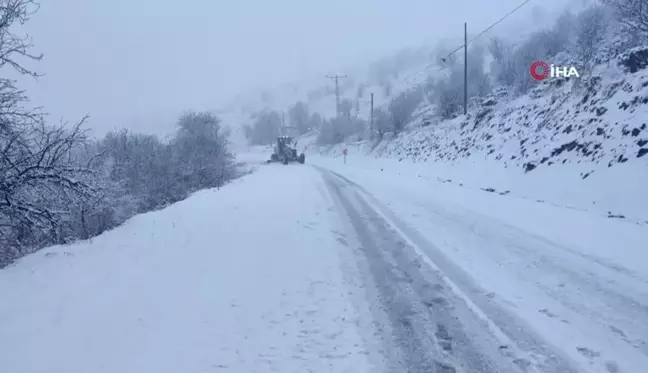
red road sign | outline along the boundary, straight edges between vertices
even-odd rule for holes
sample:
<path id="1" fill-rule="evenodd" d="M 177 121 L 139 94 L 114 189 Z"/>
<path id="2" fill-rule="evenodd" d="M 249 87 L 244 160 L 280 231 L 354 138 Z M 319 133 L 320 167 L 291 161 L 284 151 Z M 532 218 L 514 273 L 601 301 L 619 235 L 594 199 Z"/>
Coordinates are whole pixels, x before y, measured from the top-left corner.
<path id="1" fill-rule="evenodd" d="M 348 150 L 346 149 L 344 149 L 344 152 L 343 152 L 345 156 L 348 155 Z"/>

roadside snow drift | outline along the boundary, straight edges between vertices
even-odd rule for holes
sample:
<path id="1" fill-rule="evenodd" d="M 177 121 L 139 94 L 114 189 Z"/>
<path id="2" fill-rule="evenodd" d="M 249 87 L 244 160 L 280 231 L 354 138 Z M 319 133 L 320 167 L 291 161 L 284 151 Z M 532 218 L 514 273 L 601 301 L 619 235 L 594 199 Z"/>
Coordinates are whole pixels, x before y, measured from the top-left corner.
<path id="1" fill-rule="evenodd" d="M 68 246 L 50 248 L 29 256 L 0 272 L 0 371 L 10 373 L 154 373 L 229 372 L 371 372 L 355 326 L 357 319 L 345 288 L 338 255 L 342 245 L 331 231 L 335 229 L 317 172 L 311 168 L 267 166 L 219 190 L 206 190 L 163 210 L 134 217 L 123 226 L 88 241 Z"/>

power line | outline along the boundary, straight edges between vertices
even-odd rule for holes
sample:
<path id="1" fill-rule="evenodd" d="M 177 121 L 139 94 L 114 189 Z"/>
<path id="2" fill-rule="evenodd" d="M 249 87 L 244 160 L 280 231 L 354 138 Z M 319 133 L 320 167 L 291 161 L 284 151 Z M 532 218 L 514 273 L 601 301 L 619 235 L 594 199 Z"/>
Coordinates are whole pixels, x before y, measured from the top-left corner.
<path id="1" fill-rule="evenodd" d="M 465 45 L 463 44 L 448 54 L 443 60 L 444 62 L 448 58 L 453 54 L 459 51 L 467 45 L 474 41 L 476 39 L 483 35 L 487 32 L 510 16 L 532 0 L 526 0 L 508 13 L 474 37 L 468 41 Z"/>

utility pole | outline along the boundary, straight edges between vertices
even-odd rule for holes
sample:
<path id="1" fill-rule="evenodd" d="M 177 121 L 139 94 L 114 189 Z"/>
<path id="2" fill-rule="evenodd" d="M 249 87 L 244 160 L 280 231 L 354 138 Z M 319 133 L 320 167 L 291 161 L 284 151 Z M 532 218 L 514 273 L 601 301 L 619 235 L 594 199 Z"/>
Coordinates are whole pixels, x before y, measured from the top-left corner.
<path id="1" fill-rule="evenodd" d="M 374 113 L 374 94 L 372 91 L 371 95 L 370 112 L 370 132 L 373 137 L 373 131 Z"/>
<path id="2" fill-rule="evenodd" d="M 348 77 L 345 75 L 332 75 L 334 76 L 327 75 L 326 78 L 333 79 L 335 82 L 336 103 L 336 116 L 339 117 L 340 113 L 340 96 L 339 83 L 339 79 Z"/>
<path id="3" fill-rule="evenodd" d="M 468 41 L 467 36 L 467 21 L 464 25 L 464 35 L 465 33 L 464 42 L 464 115 L 467 115 L 468 93 L 468 70 L 467 45 Z"/>

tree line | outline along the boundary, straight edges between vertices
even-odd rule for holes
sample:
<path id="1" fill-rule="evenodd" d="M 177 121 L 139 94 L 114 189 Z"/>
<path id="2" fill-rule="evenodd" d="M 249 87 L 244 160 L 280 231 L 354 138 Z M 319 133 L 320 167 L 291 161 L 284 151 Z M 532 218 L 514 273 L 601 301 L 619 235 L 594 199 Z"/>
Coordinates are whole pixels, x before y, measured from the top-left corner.
<path id="1" fill-rule="evenodd" d="M 539 60 L 552 61 L 577 66 L 582 76 L 589 75 L 594 67 L 606 58 L 605 53 L 611 42 L 606 42 L 615 35 L 620 35 L 624 45 L 615 45 L 620 51 L 639 45 L 641 41 L 634 37 L 635 31 L 622 27 L 624 16 L 618 13 L 611 0 L 608 4 L 592 4 L 576 14 L 567 10 L 557 18 L 549 28 L 532 33 L 527 39 L 521 42 L 515 42 L 498 37 L 491 38 L 488 42 L 476 43 L 470 46 L 468 53 L 468 97 L 470 101 L 484 97 L 492 93 L 495 88 L 503 88 L 512 96 L 523 95 L 538 84 L 530 75 L 529 71 L 532 64 Z M 462 113 L 463 104 L 464 82 L 464 62 L 456 54 L 447 57 L 446 49 L 441 45 L 437 54 L 437 64 L 446 70 L 446 75 L 439 78 L 430 78 L 425 87 L 427 99 L 433 104 L 440 119 L 451 119 Z M 636 0 L 623 0 L 627 2 Z"/>
<path id="2" fill-rule="evenodd" d="M 305 102 L 299 101 L 289 108 L 286 116 L 279 111 L 266 109 L 254 114 L 250 125 L 245 126 L 245 133 L 250 145 L 268 145 L 273 143 L 278 135 L 286 135 L 287 130 L 291 136 L 301 136 L 315 130 L 317 134 L 317 142 L 322 145 L 330 145 L 339 143 L 348 138 L 355 136 L 360 139 L 368 139 L 372 136 L 370 129 L 381 138 L 387 132 L 401 132 L 411 120 L 423 97 L 423 89 L 417 88 L 398 94 L 386 108 L 375 108 L 373 115 L 373 125 L 371 129 L 369 120 L 360 114 L 360 92 L 355 100 L 347 99 L 340 99 L 340 115 L 332 118 L 326 118 L 315 112 L 310 112 L 308 106 Z"/>
<path id="3" fill-rule="evenodd" d="M 175 135 L 166 142 L 153 135 L 133 133 L 127 130 L 114 131 L 99 139 L 90 138 L 86 129 L 87 117 L 76 123 L 49 124 L 41 110 L 27 109 L 28 99 L 25 91 L 18 88 L 15 81 L 0 76 L 0 268 L 25 255 L 47 246 L 67 243 L 92 237 L 117 226 L 136 214 L 157 209 L 185 198 L 191 193 L 200 189 L 220 186 L 238 175 L 233 156 L 228 149 L 228 132 L 217 117 L 207 112 L 187 112 L 178 119 Z M 12 32 L 16 26 L 26 23 L 39 6 L 31 0 L 0 0 L 0 68 L 10 68 L 25 76 L 40 76 L 26 67 L 20 60 L 39 60 L 44 56 L 31 54 L 32 40 Z"/>

